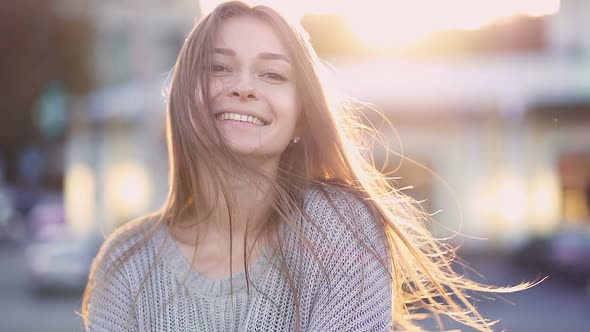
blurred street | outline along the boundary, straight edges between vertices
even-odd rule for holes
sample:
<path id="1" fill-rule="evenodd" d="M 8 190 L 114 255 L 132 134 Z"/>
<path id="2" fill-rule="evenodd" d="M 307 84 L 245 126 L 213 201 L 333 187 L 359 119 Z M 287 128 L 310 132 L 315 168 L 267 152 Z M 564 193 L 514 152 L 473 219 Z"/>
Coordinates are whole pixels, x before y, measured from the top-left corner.
<path id="1" fill-rule="evenodd" d="M 498 331 L 505 330 L 511 332 L 581 332 L 590 331 L 587 318 L 590 314 L 590 295 L 583 289 L 575 287 L 556 277 L 551 277 L 535 288 L 516 294 L 510 294 L 504 297 L 509 303 L 500 299 L 486 300 L 480 295 L 481 302 L 478 306 L 485 318 L 502 320 L 495 326 Z M 81 321 L 76 313 L 79 309 L 81 294 L 73 293 L 66 295 L 57 293 L 38 296 L 29 292 L 22 250 L 17 247 L 4 247 L 0 251 L 0 264 L 3 272 L 0 278 L 0 310 L 6 319 L 0 319 L 0 331 L 27 332 L 82 331 Z M 487 277 L 488 282 L 497 285 L 511 285 L 524 280 L 534 280 L 536 274 L 504 260 L 488 256 L 474 256 L 464 259 L 476 270 Z M 435 330 L 439 330 L 430 322 L 424 326 Z M 462 328 L 459 326 L 448 323 L 445 328 Z"/>
<path id="2" fill-rule="evenodd" d="M 1 245 L 0 250 L 0 267 L 2 272 L 0 276 L 0 312 L 2 312 L 2 319 L 0 319 L 0 331 L 21 332 L 60 332 L 83 331 L 82 323 L 76 313 L 80 310 L 81 298 L 82 293 L 74 293 L 62 294 L 58 293 L 52 294 L 37 295 L 30 291 L 26 270 L 24 251 L 18 246 Z"/>
<path id="3" fill-rule="evenodd" d="M 485 318 L 492 320 L 501 320 L 495 326 L 495 331 L 524 332 L 589 332 L 588 319 L 590 312 L 590 293 L 583 289 L 553 275 L 549 276 L 544 282 L 531 289 L 522 292 L 504 295 L 500 299 L 492 296 L 493 300 L 486 300 L 483 295 L 476 296 L 480 301 L 476 306 Z M 466 256 L 462 258 L 472 268 L 486 278 L 487 283 L 498 286 L 511 286 L 523 281 L 533 281 L 539 274 L 527 268 L 523 268 L 507 259 L 502 259 L 497 256 L 487 255 L 485 256 Z M 453 328 L 470 331 L 457 324 L 449 324 L 444 327 L 448 329 Z M 477 280 L 482 280 L 470 271 L 470 276 Z M 427 326 L 437 331 L 434 324 Z"/>

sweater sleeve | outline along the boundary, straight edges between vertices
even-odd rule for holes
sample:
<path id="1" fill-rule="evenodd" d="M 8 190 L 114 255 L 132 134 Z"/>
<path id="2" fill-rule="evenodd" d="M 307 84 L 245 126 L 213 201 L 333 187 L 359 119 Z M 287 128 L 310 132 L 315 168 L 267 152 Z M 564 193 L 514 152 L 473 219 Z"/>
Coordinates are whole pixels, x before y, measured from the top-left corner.
<path id="1" fill-rule="evenodd" d="M 347 199 L 343 200 L 336 197 L 332 211 L 322 213 L 323 217 L 332 220 L 327 224 L 331 227 L 333 253 L 327 263 L 330 286 L 325 285 L 320 288 L 317 301 L 311 316 L 309 331 L 390 331 L 392 324 L 391 301 L 392 297 L 391 276 L 388 271 L 389 261 L 388 251 L 381 227 L 367 207 L 357 199 Z M 353 230 L 357 234 L 367 247 L 363 246 L 353 234 Z M 342 216 L 339 222 L 338 213 Z M 381 263 L 382 259 L 386 266 Z"/>
<path id="2" fill-rule="evenodd" d="M 133 297 L 129 281 L 126 277 L 125 268 L 125 264 L 109 271 L 107 269 L 113 264 L 115 255 L 108 249 L 114 245 L 108 239 L 101 248 L 92 265 L 91 277 L 87 286 L 89 292 L 87 318 L 85 322 L 87 332 L 139 331 L 135 315 L 132 310 Z"/>

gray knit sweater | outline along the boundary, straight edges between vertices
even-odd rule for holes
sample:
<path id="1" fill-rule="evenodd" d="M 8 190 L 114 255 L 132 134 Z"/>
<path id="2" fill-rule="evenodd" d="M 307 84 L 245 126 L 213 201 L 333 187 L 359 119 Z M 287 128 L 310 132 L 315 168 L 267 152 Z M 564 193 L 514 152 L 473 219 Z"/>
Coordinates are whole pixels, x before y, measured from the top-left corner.
<path id="1" fill-rule="evenodd" d="M 189 268 L 189 263 L 176 246 L 166 225 L 158 226 L 156 234 L 119 268 L 109 273 L 109 278 L 104 279 L 104 272 L 114 258 L 147 232 L 147 221 L 126 225 L 116 231 L 106 240 L 93 264 L 97 282 L 88 286 L 92 291 L 88 307 L 87 331 L 295 331 L 299 320 L 301 331 L 388 331 L 391 327 L 391 280 L 388 272 L 374 254 L 386 260 L 389 256 L 382 230 L 369 210 L 354 196 L 330 184 L 324 192 L 316 187 L 305 193 L 304 209 L 315 223 L 303 223 L 301 229 L 310 243 L 304 246 L 295 232 L 283 227 L 282 256 L 277 250 L 268 248 L 249 268 L 248 281 L 244 272 L 236 273 L 230 278 L 212 280 Z M 292 279 L 297 286 L 295 290 L 291 289 L 279 267 L 278 260 L 286 263 Z M 295 305 L 295 294 L 299 294 L 300 306 Z M 101 287 L 96 286 L 101 280 L 106 280 Z M 155 260 L 158 254 L 162 254 L 161 259 Z M 316 255 L 309 250 L 310 244 Z"/>

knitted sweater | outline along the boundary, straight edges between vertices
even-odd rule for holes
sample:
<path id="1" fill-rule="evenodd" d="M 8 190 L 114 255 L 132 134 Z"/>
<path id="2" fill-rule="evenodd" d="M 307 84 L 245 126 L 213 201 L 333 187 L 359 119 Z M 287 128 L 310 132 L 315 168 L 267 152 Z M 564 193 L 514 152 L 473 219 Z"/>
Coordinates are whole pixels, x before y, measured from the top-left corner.
<path id="1" fill-rule="evenodd" d="M 301 331 L 388 331 L 391 327 L 391 276 L 376 255 L 388 262 L 389 256 L 382 229 L 368 208 L 351 194 L 331 185 L 323 191 L 315 187 L 305 194 L 304 210 L 314 222 L 302 223 L 301 230 L 314 249 L 313 254 L 288 227 L 280 228 L 285 240 L 280 244 L 283 254 L 279 254 L 276 249 L 267 248 L 248 268 L 248 280 L 244 271 L 223 279 L 210 279 L 190 268 L 190 264 L 177 247 L 165 224 L 158 226 L 155 235 L 122 265 L 109 274 L 101 287 L 96 287 L 114 258 L 147 232 L 146 222 L 126 225 L 116 231 L 106 240 L 93 264 L 96 283 L 87 285 L 92 292 L 88 304 L 86 331 L 295 331 L 299 320 Z M 293 290 L 278 265 L 279 256 L 292 272 L 290 278 L 297 287 Z M 299 295 L 299 306 L 296 300 L 294 293 Z M 158 254 L 162 254 L 161 259 L 155 260 Z"/>

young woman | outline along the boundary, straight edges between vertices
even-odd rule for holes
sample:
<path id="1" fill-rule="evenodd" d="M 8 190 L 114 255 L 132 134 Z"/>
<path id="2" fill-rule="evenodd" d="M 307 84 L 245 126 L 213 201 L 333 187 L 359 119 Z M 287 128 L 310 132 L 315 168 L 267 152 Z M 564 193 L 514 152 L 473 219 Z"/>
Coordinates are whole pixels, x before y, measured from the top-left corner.
<path id="1" fill-rule="evenodd" d="M 266 6 L 251 7 L 238 1 L 221 4 L 194 27 L 179 54 L 169 92 L 167 127 L 170 167 L 170 190 L 165 205 L 154 214 L 129 223 L 116 230 L 103 245 L 93 264 L 83 301 L 82 315 L 88 331 L 377 331 L 418 329 L 417 320 L 425 311 L 437 316 L 442 314 L 482 331 L 490 330 L 491 323 L 481 318 L 464 293 L 471 290 L 500 292 L 517 289 L 493 288 L 467 280 L 452 270 L 453 251 L 433 238 L 423 224 L 429 215 L 394 187 L 368 162 L 358 136 L 359 123 L 347 111 L 329 106 L 317 73 L 318 59 L 303 32 Z"/>

